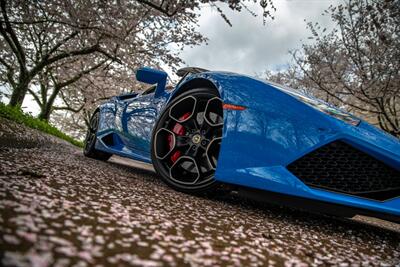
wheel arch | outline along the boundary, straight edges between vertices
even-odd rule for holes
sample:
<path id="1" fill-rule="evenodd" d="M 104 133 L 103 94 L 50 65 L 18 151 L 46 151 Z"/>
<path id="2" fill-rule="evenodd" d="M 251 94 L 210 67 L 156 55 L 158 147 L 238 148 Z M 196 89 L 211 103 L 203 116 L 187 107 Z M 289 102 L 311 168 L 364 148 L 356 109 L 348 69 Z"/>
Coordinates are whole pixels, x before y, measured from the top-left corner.
<path id="1" fill-rule="evenodd" d="M 217 85 L 216 86 L 215 82 L 209 79 L 201 77 L 196 77 L 184 82 L 178 86 L 170 96 L 168 100 L 168 102 L 172 101 L 173 99 L 182 94 L 192 89 L 201 88 L 208 88 L 212 90 L 216 93 L 221 97 L 221 91 Z"/>
<path id="2" fill-rule="evenodd" d="M 90 113 L 89 121 L 90 123 L 90 121 L 97 112 L 99 113 L 99 119 L 101 119 L 101 110 L 100 106 L 97 106 L 91 114 Z"/>
<path id="3" fill-rule="evenodd" d="M 96 112 L 100 112 L 101 110 L 99 105 L 98 107 L 96 107 L 94 111 L 93 111 L 91 116 L 93 116 Z"/>
<path id="4" fill-rule="evenodd" d="M 89 119 L 89 123 L 90 121 L 97 112 L 98 112 L 100 116 L 101 114 L 101 110 L 100 106 L 98 106 L 92 111 L 94 112 L 91 112 Z"/>

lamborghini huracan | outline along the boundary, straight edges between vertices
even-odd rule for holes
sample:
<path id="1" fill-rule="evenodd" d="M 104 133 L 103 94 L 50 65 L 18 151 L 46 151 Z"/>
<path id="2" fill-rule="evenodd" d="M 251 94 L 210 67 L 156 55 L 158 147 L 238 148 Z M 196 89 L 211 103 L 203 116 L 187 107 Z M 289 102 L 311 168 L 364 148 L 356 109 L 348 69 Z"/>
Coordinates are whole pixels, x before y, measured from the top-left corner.
<path id="1" fill-rule="evenodd" d="M 182 78 L 173 89 L 166 87 L 168 75 L 164 71 L 148 68 L 139 68 L 136 73 L 136 80 L 152 86 L 142 93 L 132 93 L 115 96 L 99 106 L 91 118 L 85 142 L 84 154 L 89 157 L 105 161 L 114 154 L 152 164 L 163 181 L 174 189 L 188 193 L 201 194 L 211 192 L 223 184 L 233 185 L 249 191 L 252 195 L 281 204 L 293 205 L 304 209 L 348 217 L 357 214 L 362 214 L 400 222 L 400 143 L 398 139 L 348 113 L 304 93 L 268 81 L 234 73 L 212 71 L 192 67 L 180 69 L 177 74 Z"/>

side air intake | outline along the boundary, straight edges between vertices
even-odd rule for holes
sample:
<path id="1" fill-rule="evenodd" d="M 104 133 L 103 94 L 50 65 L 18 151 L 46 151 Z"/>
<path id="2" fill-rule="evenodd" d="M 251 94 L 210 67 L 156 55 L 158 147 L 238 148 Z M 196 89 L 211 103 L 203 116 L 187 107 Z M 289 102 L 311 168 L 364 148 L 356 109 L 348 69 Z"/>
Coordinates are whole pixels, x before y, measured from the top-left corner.
<path id="1" fill-rule="evenodd" d="M 291 172 L 307 185 L 311 187 L 318 188 L 381 201 L 400 196 L 400 171 L 342 141 L 334 141 L 315 150 L 288 165 L 287 169 Z"/>

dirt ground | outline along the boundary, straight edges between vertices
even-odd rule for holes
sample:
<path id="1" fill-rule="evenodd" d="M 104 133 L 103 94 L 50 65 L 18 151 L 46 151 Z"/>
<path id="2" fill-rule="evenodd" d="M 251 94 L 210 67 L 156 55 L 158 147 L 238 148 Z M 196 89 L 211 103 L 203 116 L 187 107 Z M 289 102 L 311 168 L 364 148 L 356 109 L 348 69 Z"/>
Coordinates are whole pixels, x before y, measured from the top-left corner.
<path id="1" fill-rule="evenodd" d="M 358 266 L 400 266 L 400 225 L 367 218 L 355 220 L 340 220 L 325 216 L 313 215 L 300 211 L 250 201 L 234 194 L 211 198 L 201 198 L 177 192 L 165 186 L 153 172 L 151 166 L 115 157 L 106 163 L 85 158 L 80 150 L 61 140 L 0 119 L 0 257 L 2 266 L 227 266 L 312 266 L 323 265 Z"/>

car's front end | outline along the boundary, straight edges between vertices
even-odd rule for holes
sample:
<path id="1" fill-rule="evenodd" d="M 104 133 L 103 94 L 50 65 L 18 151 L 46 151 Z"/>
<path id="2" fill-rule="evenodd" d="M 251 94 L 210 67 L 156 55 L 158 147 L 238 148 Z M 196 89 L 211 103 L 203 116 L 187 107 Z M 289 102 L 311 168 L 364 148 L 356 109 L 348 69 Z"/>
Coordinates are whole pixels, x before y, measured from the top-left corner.
<path id="1" fill-rule="evenodd" d="M 360 213 L 374 213 L 379 217 L 389 217 L 397 221 L 400 217 L 400 141 L 369 124 L 319 101 L 304 95 L 288 92 L 287 88 L 248 77 L 229 73 L 202 73 L 189 79 L 206 79 L 212 81 L 219 90 L 224 103 L 242 106 L 243 110 L 225 109 L 223 137 L 215 177 L 219 181 L 316 201 L 333 204 L 339 207 L 350 207 Z"/>

